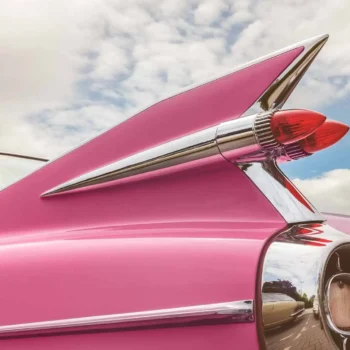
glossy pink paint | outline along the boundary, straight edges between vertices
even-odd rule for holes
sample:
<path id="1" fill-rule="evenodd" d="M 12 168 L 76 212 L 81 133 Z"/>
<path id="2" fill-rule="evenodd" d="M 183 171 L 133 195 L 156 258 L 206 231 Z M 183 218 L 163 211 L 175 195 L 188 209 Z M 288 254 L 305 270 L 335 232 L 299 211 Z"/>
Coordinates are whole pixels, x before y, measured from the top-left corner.
<path id="1" fill-rule="evenodd" d="M 48 237 L 50 233 L 25 235 L 25 244 L 18 244 L 19 237 L 3 240 L 0 250 L 2 269 L 8 273 L 0 278 L 2 288 L 0 299 L 0 326 L 12 324 L 137 311 L 205 304 L 254 298 L 257 266 L 261 250 L 265 241 L 261 238 L 279 230 L 279 224 L 260 226 L 246 224 L 241 228 L 229 225 L 212 225 L 194 225 L 188 230 L 181 226 L 177 228 L 165 225 L 156 229 L 156 238 L 153 234 L 152 226 L 124 228 L 111 227 L 104 230 L 78 231 L 55 234 L 54 239 Z M 168 342 L 170 346 L 192 349 L 191 344 L 212 346 L 219 333 L 223 348 L 229 348 L 246 334 L 250 334 L 250 339 L 244 337 L 245 348 L 258 349 L 255 333 L 255 323 L 218 326 L 189 327 L 190 331 L 181 327 L 174 330 L 138 330 L 133 333 L 119 331 L 113 335 L 97 334 L 86 337 L 69 336 L 71 348 L 82 341 L 89 349 L 90 343 L 102 341 L 109 350 L 109 339 L 124 347 L 133 349 L 144 344 L 146 350 L 154 345 L 153 337 L 160 337 L 158 345 L 161 349 Z M 62 346 L 67 343 L 64 336 L 21 340 L 0 340 L 10 349 L 20 349 L 25 345 L 40 349 L 54 342 Z M 17 308 L 12 304 L 10 300 L 15 301 Z"/>
<path id="2" fill-rule="evenodd" d="M 79 227 L 87 227 L 105 225 L 116 223 L 185 221 L 208 219 L 231 220 L 236 217 L 245 222 L 248 217 L 255 220 L 256 214 L 251 215 L 252 210 L 261 204 L 261 219 L 280 220 L 279 216 L 264 197 L 257 204 L 256 199 L 262 197 L 260 193 L 238 169 L 222 161 L 215 163 L 217 171 L 211 165 L 201 162 L 186 166 L 180 166 L 172 173 L 124 186 L 112 186 L 93 191 L 86 191 L 77 195 L 56 196 L 55 198 L 40 198 L 41 194 L 60 183 L 68 180 L 86 172 L 152 146 L 216 124 L 229 119 L 237 118 L 251 106 L 271 83 L 295 58 L 304 48 L 299 48 L 277 56 L 158 103 L 72 152 L 42 168 L 1 193 L 0 204 L 0 212 L 10 214 L 1 216 L 2 232 L 12 232 L 48 229 L 52 230 Z M 21 220 L 18 220 L 17 213 L 21 213 Z M 271 215 L 263 216 L 267 210 Z"/>
<path id="3" fill-rule="evenodd" d="M 15 309 L 11 303 L 1 303 L 0 325 L 46 321 L 52 319 L 62 319 L 162 309 L 248 299 L 254 299 L 255 269 L 251 268 L 252 263 L 256 265 L 262 241 L 254 240 L 239 240 L 227 238 L 142 238 L 125 238 L 62 240 L 22 245 L 2 246 L 0 250 L 2 258 L 2 268 L 8 270 L 8 279 L 2 280 L 1 300 L 17 300 L 22 307 Z M 29 282 L 24 276 L 31 277 Z M 35 298 L 26 298 L 29 294 Z M 256 258 L 252 261 L 252 254 Z"/>
<path id="4" fill-rule="evenodd" d="M 345 215 L 329 214 L 325 214 L 325 215 L 327 219 L 327 223 L 338 230 L 348 234 L 350 234 L 350 216 Z"/>
<path id="5" fill-rule="evenodd" d="M 0 198 L 1 226 L 0 252 L 2 270 L 7 273 L 0 275 L 0 325 L 116 313 L 205 304 L 254 298 L 259 256 L 267 239 L 285 226 L 284 220 L 255 186 L 236 166 L 218 157 L 179 166 L 116 185 L 111 184 L 94 189 L 42 199 L 39 195 L 58 184 L 91 170 L 152 146 L 239 116 L 246 111 L 249 107 L 303 49 L 299 48 L 275 57 L 168 99 L 155 105 L 1 192 Z M 256 324 L 246 324 L 147 330 L 140 331 L 0 340 L 5 349 L 190 349 L 237 348 L 258 349 Z"/>

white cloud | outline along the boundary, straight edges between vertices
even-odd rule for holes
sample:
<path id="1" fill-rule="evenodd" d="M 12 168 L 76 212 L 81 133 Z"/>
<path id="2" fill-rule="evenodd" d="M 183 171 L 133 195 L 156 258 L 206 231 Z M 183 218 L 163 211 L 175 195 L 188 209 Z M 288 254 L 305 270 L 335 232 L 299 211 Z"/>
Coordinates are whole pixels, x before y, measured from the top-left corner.
<path id="1" fill-rule="evenodd" d="M 128 68 L 130 60 L 128 57 L 127 53 L 121 46 L 119 41 L 115 42 L 115 40 L 104 40 L 99 46 L 97 52 L 97 58 L 94 63 L 94 68 L 90 75 L 91 78 L 96 79 L 111 80 L 115 79 L 118 74 L 124 74 L 128 73 Z"/>
<path id="2" fill-rule="evenodd" d="M 336 103 L 337 99 L 348 96 L 350 92 L 350 70 L 348 62 L 350 55 L 350 46 L 343 43 L 350 35 L 350 23 L 347 15 L 350 11 L 350 2 L 346 0 L 324 0 L 321 7 L 318 0 L 305 2 L 292 0 L 280 2 L 269 0 L 264 1 L 242 0 L 118 0 L 51 0 L 3 1 L 0 16 L 0 50 L 2 69 L 0 77 L 0 116 L 1 120 L 0 137 L 0 148 L 5 151 L 28 152 L 44 156 L 52 157 L 74 146 L 86 137 L 90 137 L 132 115 L 133 111 L 154 102 L 162 96 L 225 69 L 322 32 L 329 32 L 332 36 L 329 43 L 292 97 L 289 106 L 320 108 L 328 103 Z"/>
<path id="3" fill-rule="evenodd" d="M 200 3 L 196 9 L 195 10 L 194 16 L 196 24 L 203 25 L 208 25 L 213 23 L 219 19 L 220 15 L 224 10 L 228 8 L 228 6 L 225 2 L 218 0 L 214 1 L 207 1 Z"/>
<path id="4" fill-rule="evenodd" d="M 300 179 L 295 179 L 294 183 L 316 207 L 319 211 L 344 214 L 350 214 L 350 169 L 336 169 L 314 178 L 302 180 Z"/>

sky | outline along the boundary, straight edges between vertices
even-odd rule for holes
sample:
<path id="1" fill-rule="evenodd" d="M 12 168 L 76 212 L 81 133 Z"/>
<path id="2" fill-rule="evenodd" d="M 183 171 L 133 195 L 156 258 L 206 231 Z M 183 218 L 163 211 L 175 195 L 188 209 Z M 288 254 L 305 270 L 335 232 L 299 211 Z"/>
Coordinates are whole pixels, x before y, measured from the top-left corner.
<path id="1" fill-rule="evenodd" d="M 285 106 L 287 108 L 310 108 L 325 114 L 330 118 L 350 124 L 350 23 L 348 19 L 350 4 L 349 0 L 263 0 L 82 0 L 31 0 L 21 1 L 3 0 L 0 15 L 0 55 L 1 59 L 0 88 L 0 151 L 23 153 L 52 159 L 130 117 L 144 107 L 186 86 L 309 37 L 326 33 L 330 34 L 330 39 Z M 336 145 L 311 157 L 284 165 L 283 169 L 319 210 L 350 214 L 350 145 L 350 134 Z M 0 182 L 4 182 L 10 173 L 6 171 L 0 174 Z M 8 160 L 2 159 L 0 164 L 5 164 Z"/>

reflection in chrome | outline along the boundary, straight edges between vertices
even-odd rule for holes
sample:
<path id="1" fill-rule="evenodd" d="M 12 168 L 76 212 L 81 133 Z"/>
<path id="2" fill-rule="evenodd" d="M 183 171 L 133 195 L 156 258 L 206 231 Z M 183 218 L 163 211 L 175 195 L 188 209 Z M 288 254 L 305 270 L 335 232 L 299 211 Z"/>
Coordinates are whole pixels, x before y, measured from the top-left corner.
<path id="1" fill-rule="evenodd" d="M 304 51 L 295 60 L 267 90 L 259 100 L 260 105 L 263 110 L 267 110 L 277 108 L 281 108 L 284 104 L 309 67 L 328 39 L 328 35 L 322 35 L 304 44 Z"/>
<path id="2" fill-rule="evenodd" d="M 227 122 L 216 127 L 207 129 L 179 139 L 170 141 L 162 145 L 146 150 L 134 155 L 77 177 L 46 191 L 42 196 L 47 196 L 89 186 L 95 185 L 156 170 L 165 168 L 218 154 L 218 150 L 229 160 L 234 161 L 239 157 L 245 156 L 251 153 L 257 153 L 261 159 L 260 150 L 266 151 L 270 145 L 256 139 L 255 134 L 259 134 L 259 127 L 255 128 L 252 122 L 256 115 Z M 304 47 L 303 51 L 267 89 L 259 100 L 262 110 L 269 114 L 277 109 L 281 108 L 317 54 L 328 39 L 328 35 L 322 35 L 296 44 L 280 51 L 247 64 L 229 72 L 233 72 L 275 56 L 281 53 L 287 52 L 295 48 Z M 261 158 L 266 158 L 264 153 Z M 186 91 L 194 87 L 189 87 Z"/>
<path id="3" fill-rule="evenodd" d="M 100 168 L 94 170 L 62 184 L 44 193 L 43 196 L 45 196 L 91 186 L 146 173 L 157 170 L 164 169 L 177 165 L 217 155 L 221 152 L 226 152 L 235 153 L 235 158 L 261 149 L 254 135 L 254 122 L 257 115 L 253 115 L 249 117 L 229 121 L 221 124 L 169 142 L 161 145 L 141 152 Z"/>
<path id="4" fill-rule="evenodd" d="M 300 147 L 298 143 L 294 144 L 291 144 L 284 147 L 284 154 L 283 154 L 279 157 L 280 159 L 285 161 L 296 160 L 306 157 L 310 156 L 312 155 L 306 152 Z"/>
<path id="5" fill-rule="evenodd" d="M 266 128 L 261 128 L 261 120 L 269 119 L 274 112 L 270 112 L 229 121 L 213 127 L 200 131 L 141 152 L 97 169 L 66 182 L 44 193 L 43 196 L 46 196 L 104 183 L 146 173 L 157 170 L 164 169 L 177 165 L 221 154 L 228 160 L 233 160 L 251 153 L 264 150 L 269 150 L 272 145 L 277 147 L 280 145 L 276 141 L 267 143 L 261 140 L 269 136 L 269 140 L 274 140 L 270 127 Z M 259 137 L 262 132 L 263 137 Z"/>
<path id="6" fill-rule="evenodd" d="M 290 322 L 294 320 L 298 315 L 302 314 L 305 309 L 305 303 L 302 301 L 297 301 L 288 295 L 284 293 L 272 293 L 262 292 L 263 309 L 263 319 L 264 325 L 266 329 L 276 327 Z"/>
<path id="7" fill-rule="evenodd" d="M 276 208 L 287 223 L 292 223 L 314 221 L 324 221 L 325 219 L 312 205 L 296 188 L 293 184 L 276 165 L 275 161 L 270 161 L 246 163 L 240 164 L 240 167 L 245 173 L 254 183 L 271 203 Z"/>
<path id="8" fill-rule="evenodd" d="M 95 185 L 122 179 L 146 173 L 157 170 L 164 169 L 177 165 L 221 154 L 228 160 L 233 161 L 248 154 L 260 151 L 271 151 L 273 147 L 278 147 L 280 146 L 273 136 L 270 127 L 270 121 L 273 111 L 267 113 L 265 112 L 260 114 L 225 122 L 218 125 L 163 144 L 128 157 L 94 170 L 64 183 L 44 193 L 43 196 L 46 196 Z"/>
<path id="9" fill-rule="evenodd" d="M 284 103 L 297 85 L 293 83 L 298 83 L 312 61 L 316 56 L 328 39 L 329 35 L 327 34 L 322 34 L 296 43 L 236 67 L 235 68 L 223 71 L 218 74 L 200 82 L 187 86 L 174 94 L 168 95 L 159 100 L 158 103 L 176 96 L 226 76 L 247 68 L 264 61 L 290 51 L 297 48 L 304 47 L 303 51 L 276 79 L 266 90 L 253 107 L 248 109 L 243 115 L 250 115 L 262 110 L 268 110 L 270 105 L 278 105 L 280 109 L 284 105 L 280 102 L 284 100 Z M 65 153 L 56 158 L 50 160 L 50 163 L 62 157 L 87 143 L 96 137 L 95 135 L 93 138 L 87 140 Z M 133 114 L 136 115 L 149 108 L 154 104 L 137 111 Z M 278 82 L 283 80 L 283 83 L 279 89 L 275 89 Z M 299 61 L 299 66 L 304 65 L 303 70 L 295 69 L 295 68 Z M 123 122 L 127 121 L 131 116 L 126 116 Z M 272 89 L 274 92 L 273 97 L 271 96 Z M 259 108 L 254 107 L 259 103 Z M 310 53 L 312 53 L 312 59 L 310 59 Z M 118 126 L 120 122 L 113 126 Z M 281 101 L 277 104 L 277 100 Z M 307 63 L 307 66 L 302 62 Z M 263 100 L 267 102 L 263 103 L 262 104 Z M 108 130 L 107 128 L 104 132 Z"/>
<path id="10" fill-rule="evenodd" d="M 264 332 L 263 341 L 267 350 L 276 349 L 331 349 L 347 349 L 346 344 L 347 338 L 350 334 L 350 318 L 349 314 L 350 304 L 350 237 L 326 225 L 319 223 L 308 223 L 310 224 L 294 225 L 276 237 L 268 248 L 264 259 L 261 292 L 261 309 Z M 339 266 L 343 269 L 344 273 L 339 273 Z"/>
<path id="11" fill-rule="evenodd" d="M 166 309 L 117 314 L 87 317 L 47 321 L 4 326 L 0 326 L 0 336 L 22 335 L 26 335 L 70 331 L 82 331 L 96 329 L 116 329 L 140 327 L 189 324 L 205 324 L 209 322 L 212 324 L 229 323 L 237 323 L 254 322 L 254 304 L 253 300 L 243 300 L 223 303 L 212 304 Z"/>

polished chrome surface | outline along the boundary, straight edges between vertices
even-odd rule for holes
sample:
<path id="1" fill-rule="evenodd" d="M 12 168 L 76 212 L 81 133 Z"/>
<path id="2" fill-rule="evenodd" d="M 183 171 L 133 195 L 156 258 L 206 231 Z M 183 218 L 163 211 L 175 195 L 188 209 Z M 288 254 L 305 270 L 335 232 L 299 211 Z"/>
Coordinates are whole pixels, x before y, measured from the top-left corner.
<path id="1" fill-rule="evenodd" d="M 254 115 L 243 118 L 237 119 L 220 124 L 217 129 L 216 138 L 216 142 L 220 152 L 226 159 L 230 161 L 234 161 L 243 156 L 262 149 L 257 142 L 254 131 L 254 122 L 257 116 L 258 115 Z"/>
<path id="2" fill-rule="evenodd" d="M 167 97 L 169 98 L 202 85 L 260 62 L 299 47 L 304 47 L 304 50 L 290 67 L 287 68 L 265 92 L 263 96 L 259 100 L 264 110 L 269 110 L 275 106 L 281 107 L 281 101 L 286 99 L 316 54 L 321 48 L 327 39 L 328 35 L 321 35 L 295 44 L 253 61 L 200 83 L 192 86 L 190 86 L 174 95 Z M 145 151 L 124 160 L 124 164 L 120 161 L 76 178 L 69 181 L 45 192 L 43 196 L 49 195 L 85 186 L 102 182 L 111 181 L 115 179 L 122 178 L 121 174 L 125 174 L 126 171 L 133 171 L 140 168 L 140 163 L 147 162 L 155 157 L 160 157 L 167 154 L 166 148 L 170 147 L 170 152 L 177 152 L 170 155 L 171 160 L 177 159 L 175 164 L 181 163 L 182 160 L 188 161 L 186 156 L 181 159 L 181 153 L 185 147 L 180 144 L 184 141 L 182 138 L 157 147 L 158 154 L 153 155 L 154 149 Z M 157 164 L 152 163 L 149 168 L 153 168 L 157 169 Z M 248 139 L 253 140 L 252 135 Z M 205 146 L 210 148 L 210 144 Z M 176 145 L 173 150 L 174 142 Z M 210 141 L 207 138 L 206 142 Z M 142 164 L 142 167 L 146 164 Z"/>
<path id="3" fill-rule="evenodd" d="M 152 171 L 166 168 L 219 154 L 215 139 L 217 127 L 214 127 L 204 130 L 141 152 L 85 174 L 66 182 L 44 193 L 43 196 L 69 191 L 79 188 L 91 186 L 146 173 Z"/>
<path id="4" fill-rule="evenodd" d="M 256 115 L 244 118 L 232 120 L 190 135 L 175 140 L 141 152 L 85 174 L 64 183 L 44 193 L 43 196 L 47 196 L 72 190 L 91 186 L 138 175 L 209 157 L 222 153 L 226 157 L 232 160 L 244 155 L 261 149 L 254 135 L 253 129 L 253 125 Z"/>
<path id="5" fill-rule="evenodd" d="M 294 223 L 306 221 L 324 221 L 323 217 L 301 194 L 277 167 L 274 160 L 284 156 L 287 161 L 291 159 L 273 139 L 269 125 L 271 114 L 282 106 L 328 38 L 328 35 L 322 35 L 297 44 L 282 50 L 278 53 L 286 52 L 294 48 L 303 46 L 304 50 L 295 60 L 265 92 L 259 100 L 262 108 L 265 112 L 223 123 L 219 125 L 166 143 L 131 156 L 77 177 L 59 185 L 43 193 L 43 197 L 126 178 L 212 156 L 221 153 L 227 160 L 238 163 L 241 168 L 268 199 L 288 223 Z M 268 58 L 264 58 L 253 62 L 256 63 Z M 251 63 L 236 70 L 238 70 L 250 65 Z M 276 52 L 269 57 L 275 56 Z"/>
<path id="6" fill-rule="evenodd" d="M 254 322 L 254 304 L 253 300 L 244 300 L 238 301 L 185 307 L 128 313 L 97 316 L 48 321 L 44 322 L 27 323 L 4 326 L 0 326 L 0 336 L 6 336 L 22 334 L 40 334 L 41 332 L 80 331 L 103 328 L 107 326 L 114 329 L 138 327 L 187 324 L 205 324 L 205 322 L 216 323 L 237 323 Z"/>
<path id="7" fill-rule="evenodd" d="M 260 107 L 266 111 L 276 108 L 281 109 L 292 92 L 309 67 L 328 39 L 328 35 L 322 35 L 311 39 L 307 42 L 303 43 L 304 50 L 286 70 L 276 80 L 259 99 Z"/>
<path id="8" fill-rule="evenodd" d="M 274 85 L 284 77 L 290 75 L 293 68 L 298 61 L 303 59 L 310 49 L 319 44 L 327 41 L 329 34 L 323 34 L 321 35 L 315 36 L 290 45 L 278 50 L 228 70 L 224 70 L 217 74 L 197 83 L 187 86 L 173 94 L 167 95 L 160 99 L 157 103 L 161 102 L 165 100 L 186 92 L 226 76 L 247 68 L 254 65 L 297 48 L 301 47 L 305 48 L 298 59 L 291 65 L 275 80 Z M 256 109 L 256 105 L 261 102 L 264 96 L 271 94 L 270 86 L 259 99 L 253 107 L 248 109 L 243 115 L 249 115 L 254 114 L 260 111 L 260 107 Z M 96 135 L 68 151 L 49 161 L 50 163 L 60 158 L 87 143 L 96 137 Z M 133 115 L 136 115 L 149 108 L 154 104 L 151 104 L 140 110 L 136 111 Z M 132 116 L 125 116 L 124 118 L 120 118 L 124 121 L 116 123 L 113 127 L 117 126 Z M 110 127 L 99 134 L 100 135 L 109 130 Z M 263 110 L 267 110 L 270 108 L 263 108 Z M 277 104 L 271 100 L 275 106 Z M 278 97 L 278 93 L 274 95 Z"/>
<path id="9" fill-rule="evenodd" d="M 270 125 L 271 125 L 271 119 L 273 115 L 273 111 L 258 114 L 257 118 L 255 120 L 254 124 L 254 128 L 255 134 L 259 144 L 264 150 L 268 151 L 272 151 L 281 146 L 276 140 L 272 133 Z"/>
<path id="10" fill-rule="evenodd" d="M 289 158 L 289 160 L 297 160 L 311 155 L 303 150 L 298 144 L 299 143 L 293 143 L 295 144 L 290 144 L 285 146 L 284 149 L 284 156 Z"/>
<path id="11" fill-rule="evenodd" d="M 255 162 L 239 164 L 240 167 L 245 173 L 254 183 L 278 211 L 287 223 L 293 223 L 315 221 L 325 221 L 325 219 L 297 189 L 293 184 L 283 173 L 278 167 L 273 159 L 260 162 Z"/>
<path id="12" fill-rule="evenodd" d="M 339 266 L 343 269 L 350 269 L 350 237 L 338 231 L 327 225 L 319 223 L 304 224 L 294 225 L 278 235 L 268 246 L 263 263 L 261 285 L 261 310 L 259 314 L 263 323 L 263 334 L 262 341 L 267 350 L 278 349 L 310 349 L 314 350 L 327 349 L 331 350 L 340 349 L 346 349 L 347 334 L 340 330 L 329 326 L 329 321 L 326 307 L 329 284 L 344 273 L 339 273 Z M 259 328 L 257 333 L 261 334 Z"/>

